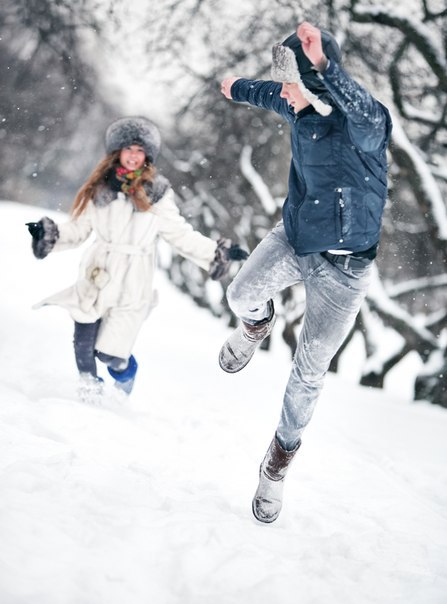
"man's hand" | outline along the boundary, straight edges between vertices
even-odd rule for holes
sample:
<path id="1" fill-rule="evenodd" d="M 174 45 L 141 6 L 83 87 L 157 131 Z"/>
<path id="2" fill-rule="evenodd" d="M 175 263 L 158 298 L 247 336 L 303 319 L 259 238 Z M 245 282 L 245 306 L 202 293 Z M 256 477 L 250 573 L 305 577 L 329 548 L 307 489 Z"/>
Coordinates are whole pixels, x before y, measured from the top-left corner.
<path id="1" fill-rule="evenodd" d="M 327 59 L 323 52 L 321 37 L 321 32 L 319 29 L 307 22 L 302 22 L 297 28 L 297 36 L 301 42 L 303 51 L 306 56 L 314 66 L 318 68 L 325 65 L 327 61 Z"/>
<path id="2" fill-rule="evenodd" d="M 238 77 L 233 76 L 231 77 L 225 78 L 221 83 L 221 92 L 226 98 L 230 100 L 232 99 L 231 92 L 231 88 L 233 84 L 236 80 L 237 80 L 242 78 Z"/>

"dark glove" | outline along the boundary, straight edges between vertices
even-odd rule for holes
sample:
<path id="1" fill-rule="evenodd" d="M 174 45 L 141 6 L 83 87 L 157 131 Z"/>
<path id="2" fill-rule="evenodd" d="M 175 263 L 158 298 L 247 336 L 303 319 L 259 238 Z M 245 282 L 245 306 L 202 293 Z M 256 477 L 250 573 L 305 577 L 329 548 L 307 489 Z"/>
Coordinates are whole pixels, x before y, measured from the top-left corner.
<path id="1" fill-rule="evenodd" d="M 27 226 L 29 231 L 33 238 L 34 239 L 39 240 L 43 239 L 44 235 L 44 228 L 41 220 L 38 222 L 32 222 L 26 223 L 26 227 Z"/>
<path id="2" fill-rule="evenodd" d="M 51 219 L 47 217 L 43 217 L 40 221 L 36 222 L 25 223 L 32 237 L 32 246 L 33 252 L 36 258 L 43 259 L 50 253 L 59 237 L 59 231 L 55 222 Z"/>
<path id="3" fill-rule="evenodd" d="M 215 254 L 215 257 L 210 266 L 209 273 L 210 278 L 214 280 L 218 280 L 224 277 L 228 272 L 231 261 L 238 261 L 245 260 L 249 255 L 249 253 L 241 248 L 238 244 L 234 244 L 230 239 L 222 239 L 224 238 L 218 240 Z"/>

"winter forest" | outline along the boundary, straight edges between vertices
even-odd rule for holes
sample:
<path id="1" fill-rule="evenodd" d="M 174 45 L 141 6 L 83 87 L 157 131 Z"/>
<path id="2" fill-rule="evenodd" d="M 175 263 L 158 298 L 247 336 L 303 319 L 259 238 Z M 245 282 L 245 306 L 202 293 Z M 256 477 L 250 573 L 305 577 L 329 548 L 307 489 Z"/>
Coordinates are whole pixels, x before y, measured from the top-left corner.
<path id="1" fill-rule="evenodd" d="M 447 269 L 447 0 L 51 0 L 2 0 L 0 11 L 0 196 L 2 277 L 0 387 L 0 604 L 298 604 L 447 604 Z M 391 111 L 394 125 L 389 150 L 389 187 L 380 246 L 370 289 L 351 332 L 334 359 L 287 484 L 281 518 L 269 525 L 256 521 L 251 508 L 261 463 L 278 417 L 305 308 L 304 287 L 289 288 L 274 300 L 277 317 L 274 331 L 245 370 L 229 376 L 218 366 L 218 350 L 237 324 L 224 295 L 240 265 L 237 261 L 222 281 L 215 280 L 160 239 L 154 280 L 159 303 L 144 324 L 134 349 L 140 368 L 131 397 L 117 391 L 103 366 L 104 395 L 98 404 L 82 401 L 73 354 L 73 323 L 61 308 L 34 309 L 33 304 L 70 281 L 79 267 L 80 248 L 39 260 L 33 255 L 26 223 L 47 216 L 65 221 L 77 191 L 104 154 L 104 131 L 113 119 L 141 114 L 158 124 L 163 139 L 157 168 L 172 184 L 180 211 L 195 228 L 214 239 L 225 236 L 251 252 L 278 221 L 287 191 L 290 156 L 289 127 L 275 114 L 228 101 L 220 92 L 220 82 L 227 76 L 270 79 L 271 46 L 286 39 L 303 19 L 334 33 L 341 45 L 346 69 Z"/>
<path id="2" fill-rule="evenodd" d="M 181 211 L 197 228 L 213 237 L 233 237 L 251 251 L 278 219 L 286 191 L 289 160 L 288 129 L 272 114 L 229 103 L 220 93 L 219 83 L 227 74 L 269 79 L 271 46 L 291 33 L 294 24 L 303 18 L 335 33 L 342 46 L 346 68 L 392 111 L 394 127 L 389 153 L 390 191 L 374 281 L 345 347 L 353 338 L 361 342 L 364 353 L 360 384 L 381 388 L 389 372 L 411 354 L 419 360 L 414 382 L 414 396 L 447 408 L 447 102 L 447 12 L 444 0 L 344 0 L 298 1 L 170 0 L 130 3 L 119 0 L 57 0 L 3 0 L 0 16 L 2 23 L 0 66 L 0 157 L 1 169 L 0 198 L 38 206 L 36 219 L 46 209 L 67 212 L 79 186 L 103 153 L 102 131 L 111 120 L 122 115 L 143 114 L 158 122 L 164 138 L 159 169 L 173 184 Z M 224 294 L 231 276 L 219 286 L 209 284 L 203 272 L 185 260 L 163 256 L 163 268 L 175 285 L 227 326 L 234 320 L 227 307 Z M 277 306 L 285 341 L 292 355 L 303 311 L 303 292 L 299 287 L 285 291 Z M 330 367 L 336 372 L 342 348 Z"/>

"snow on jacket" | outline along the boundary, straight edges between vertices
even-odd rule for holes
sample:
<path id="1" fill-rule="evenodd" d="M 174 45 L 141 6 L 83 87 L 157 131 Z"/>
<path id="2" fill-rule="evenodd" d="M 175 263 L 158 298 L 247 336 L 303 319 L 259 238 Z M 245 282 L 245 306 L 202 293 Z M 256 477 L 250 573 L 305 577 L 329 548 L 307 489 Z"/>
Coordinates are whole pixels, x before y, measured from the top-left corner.
<path id="1" fill-rule="evenodd" d="M 333 249 L 342 249 L 357 252 L 370 248 L 379 241 L 382 215 L 387 195 L 387 169 L 386 150 L 391 132 L 391 120 L 388 110 L 345 72 L 336 62 L 331 60 L 326 70 L 319 76 L 327 91 L 323 98 L 334 107 L 329 116 L 319 115 L 311 105 L 296 113 L 280 95 L 282 84 L 270 81 L 236 80 L 230 89 L 233 100 L 276 111 L 290 123 L 292 156 L 289 177 L 289 191 L 283 207 L 284 224 L 287 237 L 298 256 Z"/>
<path id="2" fill-rule="evenodd" d="M 96 237 L 82 257 L 77 281 L 74 285 L 43 300 L 36 307 L 53 304 L 65 307 L 76 322 L 89 323 L 102 319 L 95 348 L 104 353 L 122 358 L 129 358 L 135 340 L 143 322 L 147 317 L 154 303 L 153 281 L 156 257 L 156 243 L 158 235 L 171 244 L 175 251 L 207 271 L 215 255 L 216 242 L 196 231 L 181 215 L 175 202 L 173 190 L 167 185 L 161 197 L 147 212 L 136 211 L 132 203 L 123 192 L 114 193 L 106 187 L 91 201 L 81 215 L 65 223 L 58 225 L 60 237 L 52 250 L 59 251 L 79 247 L 93 232 Z"/>

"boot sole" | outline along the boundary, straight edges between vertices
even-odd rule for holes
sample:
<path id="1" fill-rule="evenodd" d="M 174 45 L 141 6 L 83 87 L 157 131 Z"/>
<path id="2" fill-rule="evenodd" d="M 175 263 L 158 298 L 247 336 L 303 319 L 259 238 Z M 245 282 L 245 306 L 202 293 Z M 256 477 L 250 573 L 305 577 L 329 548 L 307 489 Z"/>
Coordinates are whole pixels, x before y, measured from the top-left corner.
<path id="1" fill-rule="evenodd" d="M 271 519 L 262 519 L 257 516 L 255 512 L 255 508 L 254 501 L 252 503 L 252 511 L 253 515 L 257 521 L 263 524 L 270 524 L 277 520 L 277 519 L 279 516 L 279 514 L 273 518 Z"/>
<path id="2" fill-rule="evenodd" d="M 229 351 L 237 362 L 238 357 L 236 356 L 234 352 L 229 345 L 225 345 L 227 346 L 222 347 L 221 351 L 220 351 L 218 359 L 220 368 L 224 371 L 228 373 L 233 374 L 238 372 L 245 368 L 253 357 L 255 351 L 253 351 L 253 354 L 240 365 L 236 366 L 234 369 L 229 367 L 224 363 L 223 356 L 223 351 Z"/>

